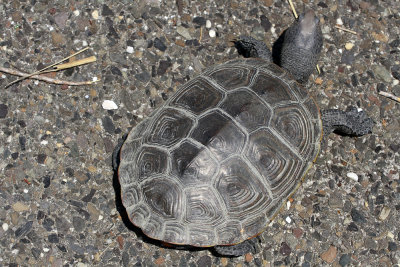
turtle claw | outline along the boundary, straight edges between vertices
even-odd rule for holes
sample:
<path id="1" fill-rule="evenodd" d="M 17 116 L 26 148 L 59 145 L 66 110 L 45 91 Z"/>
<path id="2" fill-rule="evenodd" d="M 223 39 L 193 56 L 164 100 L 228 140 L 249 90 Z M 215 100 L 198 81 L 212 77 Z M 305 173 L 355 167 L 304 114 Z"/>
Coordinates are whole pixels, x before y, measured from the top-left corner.
<path id="1" fill-rule="evenodd" d="M 340 134 L 351 136 L 362 136 L 371 133 L 374 125 L 374 121 L 362 110 L 360 110 L 356 107 L 352 106 L 343 111 L 334 109 L 322 111 L 322 118 L 324 130 L 324 133 L 329 134 L 330 132 L 334 132 Z"/>

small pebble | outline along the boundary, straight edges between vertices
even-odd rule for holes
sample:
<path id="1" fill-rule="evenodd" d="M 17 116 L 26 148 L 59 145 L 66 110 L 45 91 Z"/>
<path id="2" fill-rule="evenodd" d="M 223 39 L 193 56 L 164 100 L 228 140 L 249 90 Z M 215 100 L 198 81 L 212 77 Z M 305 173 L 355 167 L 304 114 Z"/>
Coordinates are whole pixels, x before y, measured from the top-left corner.
<path id="1" fill-rule="evenodd" d="M 285 220 L 286 222 L 290 224 L 292 221 L 292 220 L 288 215 Z"/>
<path id="2" fill-rule="evenodd" d="M 336 257 L 337 252 L 337 248 L 334 246 L 330 246 L 330 248 L 326 251 L 324 252 L 320 255 L 321 259 L 328 263 L 332 263 Z"/>
<path id="3" fill-rule="evenodd" d="M 6 232 L 8 230 L 9 226 L 7 223 L 3 223 L 2 226 L 3 231 Z"/>
<path id="4" fill-rule="evenodd" d="M 183 37 L 187 40 L 189 40 L 193 39 L 188 29 L 182 26 L 178 26 L 177 29 L 177 33 Z"/>
<path id="5" fill-rule="evenodd" d="M 282 242 L 281 245 L 279 252 L 284 256 L 286 256 L 290 255 L 291 251 L 291 249 L 289 245 L 285 242 Z"/>
<path id="6" fill-rule="evenodd" d="M 390 209 L 389 207 L 385 206 L 381 211 L 379 215 L 379 220 L 383 221 L 386 220 L 389 215 L 391 210 Z"/>
<path id="7" fill-rule="evenodd" d="M 1 119 L 6 117 L 8 113 L 8 106 L 4 104 L 0 104 L 0 117 Z"/>
<path id="8" fill-rule="evenodd" d="M 352 43 L 346 43 L 345 46 L 346 50 L 351 50 L 354 46 L 354 44 Z"/>
<path id="9" fill-rule="evenodd" d="M 346 254 L 342 255 L 339 261 L 340 266 L 345 267 L 343 266 L 347 266 L 350 262 L 351 258 L 349 254 Z"/>
<path id="10" fill-rule="evenodd" d="M 26 205 L 21 202 L 17 202 L 13 204 L 12 207 L 14 210 L 15 211 L 20 212 L 29 210 L 29 206 Z"/>
<path id="11" fill-rule="evenodd" d="M 108 110 L 113 110 L 118 109 L 118 106 L 111 100 L 104 100 L 102 104 L 103 109 Z"/>
<path id="12" fill-rule="evenodd" d="M 92 15 L 93 20 L 94 19 L 98 19 L 99 18 L 99 14 L 98 10 L 94 10 L 91 15 Z"/>
<path id="13" fill-rule="evenodd" d="M 388 242 L 388 247 L 389 251 L 396 251 L 397 249 L 397 244 L 394 242 Z"/>
<path id="14" fill-rule="evenodd" d="M 336 20 L 336 24 L 339 25 L 343 25 L 343 22 L 341 18 L 339 18 Z"/>
<path id="15" fill-rule="evenodd" d="M 210 20 L 207 20 L 206 23 L 206 27 L 207 29 L 211 28 L 211 24 L 212 25 Z"/>
<path id="16" fill-rule="evenodd" d="M 245 256 L 246 263 L 247 261 L 248 263 L 252 261 L 253 259 L 253 257 L 251 253 L 247 253 Z"/>
<path id="17" fill-rule="evenodd" d="M 134 51 L 134 48 L 131 46 L 127 46 L 126 52 L 130 53 L 131 55 Z"/>
<path id="18" fill-rule="evenodd" d="M 347 173 L 347 177 L 351 179 L 352 179 L 352 180 L 357 182 L 358 180 L 358 175 L 352 172 L 348 172 L 350 173 Z"/>
<path id="19" fill-rule="evenodd" d="M 376 65 L 372 67 L 372 69 L 375 75 L 380 79 L 385 82 L 390 83 L 392 80 L 392 76 L 390 72 L 383 66 L 379 65 Z"/>
<path id="20" fill-rule="evenodd" d="M 78 10 L 76 10 L 73 12 L 75 16 L 79 16 L 80 15 L 80 11 Z"/>
<path id="21" fill-rule="evenodd" d="M 215 29 L 214 31 L 212 28 L 209 32 L 209 36 L 212 38 L 214 38 L 216 35 Z"/>
<path id="22" fill-rule="evenodd" d="M 393 239 L 394 239 L 394 234 L 392 232 L 388 232 L 387 235 L 388 238 Z"/>

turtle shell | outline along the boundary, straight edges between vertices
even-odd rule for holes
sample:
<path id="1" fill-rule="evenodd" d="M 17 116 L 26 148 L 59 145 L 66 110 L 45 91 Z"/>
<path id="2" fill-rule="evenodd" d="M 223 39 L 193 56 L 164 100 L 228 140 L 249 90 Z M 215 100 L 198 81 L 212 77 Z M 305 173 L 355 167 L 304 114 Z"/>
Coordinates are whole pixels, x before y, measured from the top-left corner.
<path id="1" fill-rule="evenodd" d="M 322 132 L 322 126 L 318 107 L 306 91 L 283 70 L 274 64 L 260 59 L 239 59 L 209 68 L 199 76 L 188 82 L 160 108 L 130 132 L 121 150 L 119 173 L 122 201 L 133 224 L 139 227 L 149 237 L 170 243 L 204 247 L 239 243 L 264 231 L 286 200 L 297 188 L 318 154 Z"/>

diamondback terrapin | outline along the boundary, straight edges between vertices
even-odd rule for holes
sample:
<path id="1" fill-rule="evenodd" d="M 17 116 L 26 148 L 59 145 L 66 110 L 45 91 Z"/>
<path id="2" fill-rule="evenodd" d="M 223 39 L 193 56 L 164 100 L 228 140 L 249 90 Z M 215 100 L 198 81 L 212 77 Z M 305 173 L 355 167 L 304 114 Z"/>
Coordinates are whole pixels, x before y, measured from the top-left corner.
<path id="1" fill-rule="evenodd" d="M 188 82 L 160 108 L 131 131 L 120 150 L 120 160 L 118 172 L 121 189 L 122 202 L 132 223 L 141 229 L 146 236 L 168 243 L 200 247 L 214 247 L 219 254 L 235 256 L 254 251 L 253 237 L 265 230 L 284 202 L 298 187 L 317 156 L 322 135 L 335 131 L 355 136 L 370 133 L 374 122 L 363 112 L 351 107 L 348 111 L 332 110 L 320 111 L 301 83 L 307 81 L 315 67 L 322 47 L 322 36 L 318 19 L 311 10 L 300 16 L 285 33 L 280 67 L 272 62 L 270 52 L 265 44 L 250 37 L 241 37 L 236 42 L 236 46 L 241 53 L 251 58 L 233 60 L 207 69 L 197 77 Z"/>

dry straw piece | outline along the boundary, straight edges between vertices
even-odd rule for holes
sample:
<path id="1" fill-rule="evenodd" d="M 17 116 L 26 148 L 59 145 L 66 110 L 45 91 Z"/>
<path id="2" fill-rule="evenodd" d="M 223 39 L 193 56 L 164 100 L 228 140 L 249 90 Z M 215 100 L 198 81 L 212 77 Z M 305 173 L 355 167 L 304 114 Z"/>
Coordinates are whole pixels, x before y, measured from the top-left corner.
<path id="1" fill-rule="evenodd" d="M 379 94 L 380 95 L 384 96 L 395 101 L 400 103 L 400 97 L 398 97 L 392 94 L 386 92 L 380 91 Z"/>
<path id="2" fill-rule="evenodd" d="M 58 84 L 75 85 L 73 86 L 93 84 L 93 81 L 77 82 L 73 82 L 54 79 L 50 78 L 46 76 L 40 75 L 45 73 L 54 72 L 82 65 L 94 62 L 96 61 L 96 57 L 94 56 L 62 64 L 61 63 L 89 49 L 89 47 L 87 47 L 53 64 L 33 73 L 29 74 L 20 71 L 7 68 L 0 67 L 0 72 L 2 72 L 18 76 L 22 76 L 21 78 L 17 79 L 10 83 L 5 86 L 4 89 L 18 82 L 28 78 L 32 78 L 50 83 Z"/>

